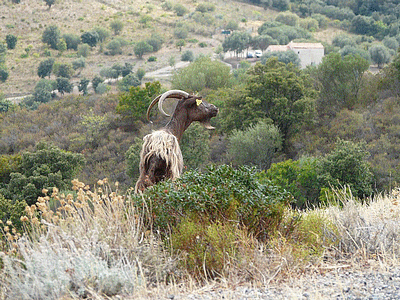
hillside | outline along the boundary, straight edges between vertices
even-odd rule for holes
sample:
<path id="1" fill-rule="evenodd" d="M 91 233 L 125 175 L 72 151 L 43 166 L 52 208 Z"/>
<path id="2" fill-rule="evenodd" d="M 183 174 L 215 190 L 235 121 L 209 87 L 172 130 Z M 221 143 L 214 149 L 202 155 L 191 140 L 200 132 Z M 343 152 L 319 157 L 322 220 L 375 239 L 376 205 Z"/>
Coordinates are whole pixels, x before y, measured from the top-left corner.
<path id="1" fill-rule="evenodd" d="M 86 67 L 71 79 L 76 82 L 83 77 L 91 79 L 104 67 L 109 67 L 117 63 L 122 64 L 129 63 L 134 65 L 134 69 L 143 68 L 148 72 L 168 66 L 170 57 L 175 57 L 178 63 L 181 53 L 175 45 L 176 41 L 173 32 L 177 22 L 185 21 L 185 17 L 180 17 L 172 10 L 164 10 L 165 1 L 113 1 L 109 0 L 99 1 L 92 0 L 84 1 L 64 0 L 56 2 L 49 10 L 44 1 L 23 1 L 18 4 L 13 4 L 9 1 L 5 1 L 1 6 L 0 31 L 0 38 L 4 39 L 6 35 L 11 34 L 18 36 L 16 49 L 7 51 L 6 65 L 10 72 L 8 80 L 0 85 L 0 90 L 8 97 L 27 94 L 31 92 L 39 80 L 37 69 L 40 62 L 46 59 L 49 51 L 56 61 L 70 63 L 77 58 L 76 50 L 68 50 L 60 56 L 57 50 L 49 49 L 48 45 L 41 41 L 43 32 L 46 27 L 57 24 L 62 34 L 73 33 L 79 35 L 96 27 L 100 27 L 110 30 L 110 23 L 114 20 L 122 21 L 124 25 L 123 30 L 118 36 L 126 41 L 128 45 L 124 47 L 121 55 L 106 55 L 101 51 L 100 46 L 94 47 L 86 60 Z M 210 26 L 201 26 L 191 29 L 190 38 L 195 41 L 189 42 L 183 47 L 183 51 L 189 49 L 197 55 L 201 53 L 211 56 L 224 38 L 219 32 L 230 19 L 240 22 L 240 26 L 250 30 L 255 30 L 263 21 L 271 19 L 277 13 L 257 6 L 230 1 L 211 1 L 217 8 L 215 13 L 219 16 L 214 18 Z M 155 53 L 146 54 L 142 59 L 138 59 L 133 52 L 133 45 L 139 41 L 149 38 L 153 32 L 161 35 L 164 41 L 162 49 Z M 194 12 L 198 3 L 190 1 L 180 1 L 190 12 Z M 157 57 L 156 62 L 147 62 L 147 58 L 152 55 Z M 26 53 L 26 49 L 30 49 L 28 57 L 23 57 Z M 206 46 L 200 47 L 200 42 L 204 42 Z M 245 19 L 245 23 L 239 21 Z"/>

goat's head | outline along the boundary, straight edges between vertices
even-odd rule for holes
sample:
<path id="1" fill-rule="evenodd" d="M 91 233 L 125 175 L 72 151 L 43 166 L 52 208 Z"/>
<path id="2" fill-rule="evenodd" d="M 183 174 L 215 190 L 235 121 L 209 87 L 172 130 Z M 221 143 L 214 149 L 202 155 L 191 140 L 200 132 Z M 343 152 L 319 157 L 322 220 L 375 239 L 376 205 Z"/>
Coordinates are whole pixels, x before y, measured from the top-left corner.
<path id="1" fill-rule="evenodd" d="M 161 113 L 166 116 L 171 116 L 164 112 L 163 105 L 164 99 L 170 98 L 174 98 L 179 99 L 169 124 L 177 123 L 181 125 L 179 126 L 184 126 L 183 131 L 194 121 L 197 121 L 201 123 L 208 129 L 214 129 L 210 123 L 210 119 L 216 116 L 218 112 L 218 108 L 214 105 L 207 102 L 198 96 L 192 95 L 180 90 L 171 90 L 159 96 L 154 99 L 150 105 L 147 112 L 147 117 L 149 121 L 149 117 L 150 111 L 154 105 L 158 103 L 158 107 Z"/>

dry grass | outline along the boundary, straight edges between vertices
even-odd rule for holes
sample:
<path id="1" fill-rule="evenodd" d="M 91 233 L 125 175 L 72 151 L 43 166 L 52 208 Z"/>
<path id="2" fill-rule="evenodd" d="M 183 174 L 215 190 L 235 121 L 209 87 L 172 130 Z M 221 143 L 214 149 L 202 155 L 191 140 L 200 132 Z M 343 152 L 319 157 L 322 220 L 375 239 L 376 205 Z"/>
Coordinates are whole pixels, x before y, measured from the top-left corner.
<path id="1" fill-rule="evenodd" d="M 9 242 L 7 251 L 1 254 L 4 265 L 0 279 L 0 299 L 10 298 L 70 299 L 80 297 L 106 298 L 118 295 L 127 299 L 159 299 L 172 295 L 199 294 L 217 288 L 227 290 L 245 285 L 255 287 L 271 287 L 294 282 L 305 274 L 320 274 L 334 270 L 384 268 L 397 264 L 400 250 L 400 190 L 395 190 L 391 195 L 379 196 L 371 200 L 369 204 L 361 203 L 342 191 L 336 191 L 337 202 L 333 205 L 300 213 L 302 222 L 289 234 L 284 236 L 283 231 L 267 244 L 260 243 L 248 235 L 244 235 L 241 244 L 242 258 L 227 261 L 227 275 L 217 280 L 197 282 L 187 275 L 177 264 L 179 257 L 165 247 L 156 236 L 143 225 L 144 217 L 130 200 L 130 195 L 120 195 L 117 186 L 112 189 L 106 180 L 99 181 L 94 191 L 75 179 L 73 192 L 65 196 L 54 189 L 51 195 L 39 198 L 37 204 L 26 208 L 26 216 L 22 218 L 27 226 L 23 237 L 14 231 L 10 222 L 3 233 Z M 321 254 L 309 252 L 311 246 L 319 243 L 323 250 Z M 287 221 L 299 214 L 288 209 Z"/>
<path id="2" fill-rule="evenodd" d="M 4 39 L 7 34 L 15 34 L 18 38 L 16 50 L 8 51 L 6 64 L 9 71 L 9 79 L 0 85 L 0 90 L 8 97 L 31 93 L 39 78 L 37 74 L 37 68 L 40 62 L 45 59 L 44 52 L 48 47 L 41 42 L 42 33 L 47 26 L 54 25 L 58 26 L 62 34 L 69 33 L 74 33 L 79 35 L 96 27 L 103 27 L 109 29 L 111 21 L 120 20 L 125 24 L 120 36 L 130 44 L 124 50 L 122 55 L 110 56 L 99 53 L 99 46 L 94 49 L 86 60 L 86 67 L 79 76 L 91 79 L 104 67 L 109 67 L 116 63 L 124 64 L 128 62 L 134 65 L 135 69 L 142 68 L 149 72 L 169 65 L 169 58 L 173 56 L 179 59 L 181 54 L 175 44 L 173 33 L 176 21 L 184 20 L 172 11 L 167 11 L 162 8 L 163 1 L 125 0 L 64 0 L 58 2 L 49 9 L 43 1 L 23 1 L 19 4 L 13 4 L 9 1 L 1 1 L 0 6 L 2 13 L 0 20 L 0 39 Z M 216 19 L 220 24 L 209 27 L 216 33 L 220 32 L 219 26 L 231 19 L 236 20 L 243 27 L 255 30 L 265 20 L 270 19 L 277 13 L 244 3 L 239 3 L 232 0 L 226 1 L 215 0 L 216 7 L 215 16 L 220 15 Z M 133 43 L 148 38 L 154 32 L 161 33 L 165 40 L 162 50 L 152 55 L 157 56 L 157 63 L 147 63 L 147 54 L 142 61 L 133 56 Z M 223 39 L 222 35 L 217 34 L 212 37 L 191 33 L 189 38 L 196 38 L 199 42 L 203 41 L 207 43 L 209 47 L 201 48 L 196 44 L 188 43 L 184 50 L 190 49 L 196 54 L 212 54 Z M 76 52 L 71 50 L 64 52 L 60 57 L 57 50 L 50 50 L 53 57 L 60 62 L 72 62 L 76 57 Z M 186 6 L 191 13 L 196 9 L 196 1 L 178 1 Z M 140 23 L 141 16 L 147 16 L 152 19 L 146 27 Z M 21 57 L 27 47 L 31 47 L 29 56 L 25 58 Z M 72 81 L 80 81 L 79 77 L 74 77 Z M 246 24 L 240 21 L 246 19 Z"/>

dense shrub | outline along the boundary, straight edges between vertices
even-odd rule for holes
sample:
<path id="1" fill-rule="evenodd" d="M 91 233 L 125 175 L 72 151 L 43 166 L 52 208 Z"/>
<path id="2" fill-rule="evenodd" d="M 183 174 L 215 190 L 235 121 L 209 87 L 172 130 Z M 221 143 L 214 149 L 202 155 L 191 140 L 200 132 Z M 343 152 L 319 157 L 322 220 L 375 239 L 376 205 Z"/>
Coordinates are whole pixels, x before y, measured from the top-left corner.
<path id="1" fill-rule="evenodd" d="M 156 217 L 153 221 L 155 227 L 164 234 L 168 234 L 168 228 L 173 228 L 187 218 L 192 218 L 200 223 L 207 224 L 218 222 L 224 223 L 229 220 L 247 228 L 255 236 L 262 240 L 268 239 L 269 234 L 280 222 L 283 215 L 283 209 L 292 199 L 289 193 L 267 181 L 262 184 L 258 181 L 255 169 L 244 167 L 236 169 L 227 165 L 211 166 L 203 173 L 192 171 L 185 172 L 177 182 L 166 181 L 158 184 L 145 192 L 143 199 Z"/>
<path id="2" fill-rule="evenodd" d="M 35 152 L 26 152 L 22 154 L 21 160 L 18 164 L 16 170 L 10 170 L 10 173 L 2 175 L 6 178 L 0 191 L 5 197 L 14 200 L 24 200 L 30 205 L 36 202 L 37 198 L 42 195 L 42 189 L 56 187 L 62 189 L 68 188 L 72 179 L 77 173 L 84 163 L 84 157 L 80 154 L 75 154 L 64 151 L 56 147 L 42 143 L 37 145 Z"/>
<path id="3" fill-rule="evenodd" d="M 223 273 L 227 258 L 236 259 L 241 254 L 240 247 L 249 233 L 260 240 L 267 240 L 281 222 L 284 214 L 284 210 L 292 199 L 288 193 L 267 181 L 260 183 L 257 178 L 257 174 L 254 169 L 243 167 L 235 169 L 227 165 L 222 165 L 218 167 L 209 167 L 206 172 L 188 171 L 176 182 L 166 181 L 158 184 L 147 190 L 142 197 L 137 197 L 138 205 L 150 210 L 150 215 L 154 216 L 150 223 L 165 237 L 171 236 L 171 244 L 175 251 L 181 251 L 186 256 L 185 265 L 189 272 L 195 275 L 202 274 L 208 276 L 214 276 Z M 203 270 L 206 274 L 198 271 Z"/>

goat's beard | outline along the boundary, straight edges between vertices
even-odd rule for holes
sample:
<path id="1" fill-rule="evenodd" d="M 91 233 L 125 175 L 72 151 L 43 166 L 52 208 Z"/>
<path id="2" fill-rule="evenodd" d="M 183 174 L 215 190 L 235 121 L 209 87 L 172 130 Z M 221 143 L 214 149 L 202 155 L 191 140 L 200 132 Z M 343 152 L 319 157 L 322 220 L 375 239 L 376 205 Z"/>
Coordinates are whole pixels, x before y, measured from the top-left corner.
<path id="1" fill-rule="evenodd" d="M 208 119 L 200 123 L 207 129 L 212 130 L 213 130 L 216 128 L 214 127 L 210 124 L 210 119 Z"/>

